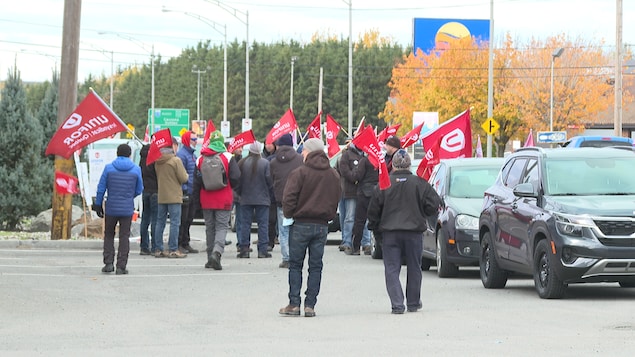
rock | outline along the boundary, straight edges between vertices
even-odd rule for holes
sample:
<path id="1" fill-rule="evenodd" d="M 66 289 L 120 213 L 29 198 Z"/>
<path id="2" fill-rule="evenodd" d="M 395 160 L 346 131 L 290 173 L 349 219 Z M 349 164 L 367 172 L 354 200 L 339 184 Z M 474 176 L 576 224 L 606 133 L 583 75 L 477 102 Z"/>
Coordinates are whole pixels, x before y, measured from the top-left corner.
<path id="1" fill-rule="evenodd" d="M 30 225 L 26 230 L 32 232 L 48 232 L 51 230 L 52 214 L 52 208 L 42 212 L 37 215 Z M 77 206 L 72 206 L 71 221 L 75 221 L 82 217 L 83 211 L 81 207 Z"/>

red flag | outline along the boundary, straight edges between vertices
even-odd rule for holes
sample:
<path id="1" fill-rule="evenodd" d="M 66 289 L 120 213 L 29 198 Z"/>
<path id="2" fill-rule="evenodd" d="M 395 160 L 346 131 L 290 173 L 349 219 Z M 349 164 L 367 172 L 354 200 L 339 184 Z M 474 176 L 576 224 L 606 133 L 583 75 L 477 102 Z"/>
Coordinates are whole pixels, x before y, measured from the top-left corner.
<path id="1" fill-rule="evenodd" d="M 440 162 L 439 151 L 442 139 L 443 138 L 439 138 L 436 143 L 434 143 L 430 149 L 426 152 L 426 156 L 420 162 L 416 172 L 418 176 L 422 177 L 423 179 L 428 180 L 430 176 L 435 165 L 436 165 Z"/>
<path id="2" fill-rule="evenodd" d="M 256 141 L 255 135 L 251 129 L 241 133 L 235 136 L 231 141 L 227 148 L 227 152 L 231 153 L 238 148 L 242 147 L 245 145 L 252 143 Z"/>
<path id="3" fill-rule="evenodd" d="M 380 133 L 377 138 L 378 142 L 385 142 L 385 141 L 388 137 L 396 134 L 402 123 L 398 123 L 398 124 L 384 128 Z"/>
<path id="4" fill-rule="evenodd" d="M 355 131 L 354 136 L 356 136 L 363 130 L 364 126 L 364 121 L 365 117 L 363 117 L 360 122 L 356 130 Z"/>
<path id="5" fill-rule="evenodd" d="M 123 122 L 103 101 L 94 91 L 90 90 L 88 94 L 80 104 L 76 107 L 74 111 L 59 127 L 50 141 L 44 155 L 58 155 L 67 159 L 71 156 L 73 152 L 78 150 L 97 140 L 108 137 L 116 133 L 127 130 L 127 126 Z"/>
<path id="6" fill-rule="evenodd" d="M 326 140 L 328 147 L 328 155 L 330 159 L 337 154 L 340 150 L 339 145 L 336 138 L 338 134 L 342 127 L 334 120 L 330 114 L 327 114 L 326 119 Z"/>
<path id="7" fill-rule="evenodd" d="M 285 134 L 292 132 L 297 129 L 297 125 L 296 120 L 293 113 L 291 109 L 288 109 L 287 111 L 281 118 L 273 127 L 267 135 L 265 141 L 266 144 L 270 144 L 275 142 L 279 138 Z"/>
<path id="8" fill-rule="evenodd" d="M 163 148 L 172 146 L 172 136 L 169 128 L 166 128 L 156 132 L 152 135 L 152 139 L 150 145 L 147 157 L 146 158 L 146 166 L 151 164 L 158 159 L 161 155 L 160 149 Z"/>
<path id="9" fill-rule="evenodd" d="M 533 134 L 532 129 L 530 129 L 530 131 L 526 140 L 524 144 L 524 147 L 532 147 L 536 145 L 534 145 Z"/>
<path id="10" fill-rule="evenodd" d="M 468 109 L 455 117 L 443 123 L 432 131 L 427 133 L 422 139 L 423 144 L 426 154 L 418 167 L 428 167 L 428 176 L 432 169 L 437 164 L 439 159 L 445 159 L 463 157 L 471 157 L 472 151 L 471 131 L 470 122 L 470 111 Z M 417 174 L 427 179 L 418 170 Z M 438 150 L 435 154 L 434 150 Z"/>
<path id="11" fill-rule="evenodd" d="M 307 129 L 307 131 L 309 134 L 309 138 L 315 138 L 322 139 L 321 130 L 321 115 L 322 113 L 320 112 L 309 125 Z"/>
<path id="12" fill-rule="evenodd" d="M 368 126 L 360 132 L 359 131 L 354 139 L 353 137 L 352 143 L 358 148 L 368 154 L 368 160 L 379 170 L 379 186 L 382 191 L 391 186 L 389 175 L 384 156 L 381 151 L 374 132 L 371 126 Z"/>
<path id="13" fill-rule="evenodd" d="M 62 195 L 67 194 L 75 194 L 79 193 L 77 186 L 79 182 L 75 176 L 67 174 L 63 172 L 55 170 L 55 188 L 58 194 Z"/>
<path id="14" fill-rule="evenodd" d="M 212 132 L 216 131 L 215 125 L 214 124 L 212 120 L 211 119 L 207 122 L 206 126 L 203 139 L 203 143 L 202 148 L 207 148 L 209 145 L 209 140 Z"/>
<path id="15" fill-rule="evenodd" d="M 149 133 L 149 125 L 146 125 L 146 127 L 144 137 L 144 143 L 149 143 L 151 140 Z"/>
<path id="16" fill-rule="evenodd" d="M 401 147 L 404 149 L 412 145 L 418 141 L 419 140 L 421 131 L 425 123 L 423 121 L 422 123 L 403 136 L 400 140 L 401 143 Z"/>
<path id="17" fill-rule="evenodd" d="M 477 141 L 475 155 L 475 157 L 480 158 L 484 157 L 483 156 L 482 144 L 481 141 L 480 136 L 479 134 Z"/>

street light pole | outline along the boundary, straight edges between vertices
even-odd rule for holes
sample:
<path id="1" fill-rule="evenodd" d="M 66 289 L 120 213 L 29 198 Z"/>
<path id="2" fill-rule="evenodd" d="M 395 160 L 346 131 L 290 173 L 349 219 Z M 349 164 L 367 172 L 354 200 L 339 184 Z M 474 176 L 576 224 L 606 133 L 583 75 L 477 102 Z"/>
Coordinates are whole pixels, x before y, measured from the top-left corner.
<path id="1" fill-rule="evenodd" d="M 352 131 L 353 123 L 353 64 L 352 57 L 353 53 L 352 34 L 352 0 L 343 0 L 349 7 L 349 37 L 348 60 L 348 131 L 349 135 L 353 135 Z"/>
<path id="2" fill-rule="evenodd" d="M 293 99 L 294 79 L 294 65 L 295 61 L 299 58 L 296 56 L 292 56 L 291 59 L 291 72 L 290 91 L 290 97 L 289 108 L 292 109 L 293 109 Z"/>
<path id="3" fill-rule="evenodd" d="M 205 17 L 192 13 L 188 12 L 169 9 L 163 7 L 162 12 L 178 12 L 191 17 L 195 18 L 204 23 L 210 26 L 217 32 L 223 35 L 224 39 L 223 46 L 223 63 L 224 61 L 223 70 L 223 121 L 226 122 L 227 120 L 227 80 L 228 70 L 227 47 L 227 34 L 226 25 L 222 25 L 222 31 L 216 27 L 221 27 L 221 25 Z"/>
<path id="4" fill-rule="evenodd" d="M 553 117 L 554 95 L 554 68 L 555 60 L 556 58 L 561 56 L 564 50 L 564 48 L 558 48 L 553 52 L 552 56 L 551 67 L 551 75 L 550 98 L 550 128 L 549 126 L 551 133 L 553 130 Z"/>
<path id="5" fill-rule="evenodd" d="M 200 105 L 200 76 L 201 74 L 205 74 L 210 67 L 208 66 L 206 70 L 199 70 L 197 69 L 197 65 L 193 65 L 192 72 L 197 74 L 197 120 L 200 121 L 200 110 L 201 112 Z"/>
<path id="6" fill-rule="evenodd" d="M 154 49 L 154 44 L 149 52 L 142 42 L 130 36 L 115 32 L 102 31 L 98 33 L 99 35 L 110 34 L 130 41 L 134 43 L 145 51 L 150 54 L 151 58 L 151 113 L 148 125 L 149 125 L 149 135 L 153 135 L 154 131 L 155 103 L 155 73 L 154 64 L 155 60 Z M 114 65 L 111 60 L 111 67 Z M 111 89 L 112 87 L 112 81 L 111 83 Z"/>
<path id="7" fill-rule="evenodd" d="M 204 0 L 216 5 L 230 14 L 235 18 L 241 22 L 246 25 L 246 35 L 245 64 L 246 68 L 245 75 L 245 119 L 249 119 L 249 67 L 250 69 L 249 62 L 249 15 L 248 11 L 241 11 L 226 4 L 222 2 L 215 0 Z M 237 15 L 239 14 L 243 15 L 246 19 L 244 21 Z"/>

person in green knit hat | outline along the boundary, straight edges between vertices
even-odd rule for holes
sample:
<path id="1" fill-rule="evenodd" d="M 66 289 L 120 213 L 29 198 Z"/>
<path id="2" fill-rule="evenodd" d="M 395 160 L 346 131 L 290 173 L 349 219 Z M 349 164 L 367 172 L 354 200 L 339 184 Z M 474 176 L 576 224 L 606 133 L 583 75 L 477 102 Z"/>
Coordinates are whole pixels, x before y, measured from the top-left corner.
<path id="1" fill-rule="evenodd" d="M 205 227 L 208 261 L 204 267 L 216 270 L 222 270 L 221 259 L 224 250 L 233 201 L 232 187 L 237 187 L 241 174 L 240 169 L 232 154 L 227 152 L 224 142 L 224 137 L 218 130 L 210 133 L 209 144 L 204 143 L 201 156 L 197 159 L 193 187 L 193 192 L 196 205 L 202 210 L 205 223 Z M 215 155 L 219 156 L 224 167 L 228 179 L 225 187 L 215 190 L 206 190 L 202 180 L 201 167 L 204 159 Z"/>

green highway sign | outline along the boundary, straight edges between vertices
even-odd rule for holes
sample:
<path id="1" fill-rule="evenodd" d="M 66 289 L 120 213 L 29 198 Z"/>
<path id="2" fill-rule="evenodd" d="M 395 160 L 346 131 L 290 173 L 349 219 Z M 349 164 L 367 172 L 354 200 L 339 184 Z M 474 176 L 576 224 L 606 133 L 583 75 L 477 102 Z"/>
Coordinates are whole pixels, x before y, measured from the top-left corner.
<path id="1" fill-rule="evenodd" d="M 180 136 L 182 132 L 190 129 L 190 109 L 158 108 L 153 109 L 155 113 L 154 120 L 154 127 L 151 133 L 157 132 L 159 130 L 169 128 L 172 135 L 175 136 Z M 148 123 L 152 123 L 151 119 L 152 109 L 148 109 Z"/>

